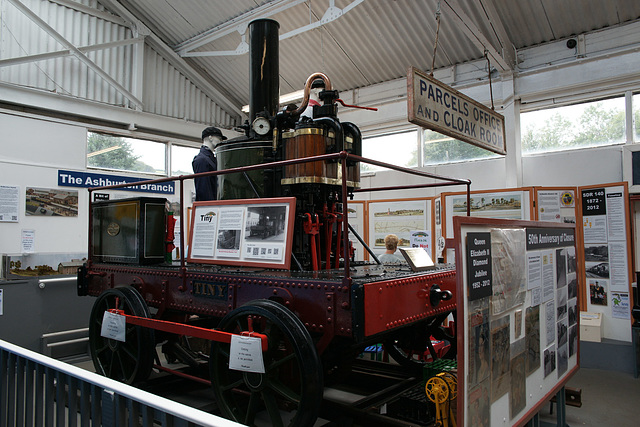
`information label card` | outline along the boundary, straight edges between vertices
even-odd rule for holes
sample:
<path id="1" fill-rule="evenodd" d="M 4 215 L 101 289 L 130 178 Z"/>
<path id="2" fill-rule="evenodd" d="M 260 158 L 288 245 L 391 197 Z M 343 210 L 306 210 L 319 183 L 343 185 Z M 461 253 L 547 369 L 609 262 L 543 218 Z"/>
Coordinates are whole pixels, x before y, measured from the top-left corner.
<path id="1" fill-rule="evenodd" d="M 125 316 L 105 311 L 103 317 L 101 332 L 101 336 L 111 339 L 117 340 L 122 342 L 126 342 L 126 320 Z"/>
<path id="2" fill-rule="evenodd" d="M 262 354 L 261 339 L 256 337 L 248 337 L 237 335 L 232 335 L 231 340 L 229 362 L 229 368 L 235 370 L 258 373 L 265 373 L 264 364 Z"/>

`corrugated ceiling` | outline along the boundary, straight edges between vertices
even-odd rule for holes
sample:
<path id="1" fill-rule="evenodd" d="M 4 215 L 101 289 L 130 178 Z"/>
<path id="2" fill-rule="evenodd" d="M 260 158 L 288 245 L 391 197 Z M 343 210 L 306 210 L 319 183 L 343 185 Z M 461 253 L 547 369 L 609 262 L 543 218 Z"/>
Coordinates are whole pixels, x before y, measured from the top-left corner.
<path id="1" fill-rule="evenodd" d="M 483 47 L 473 43 L 461 28 L 468 25 L 497 51 L 519 49 L 635 20 L 640 17 L 640 0 L 590 0 L 568 1 L 546 0 L 365 0 L 345 15 L 321 27 L 281 41 L 280 46 L 281 94 L 301 89 L 307 77 L 318 70 L 327 73 L 337 90 L 347 90 L 395 79 L 404 76 L 409 65 L 428 70 L 431 66 L 436 29 L 435 13 L 439 3 L 442 13 L 435 67 L 439 68 L 482 58 Z M 121 0 L 119 1 L 170 46 L 175 47 L 227 22 L 252 13 L 252 18 L 262 17 L 255 12 L 260 6 L 293 3 L 297 0 Z M 185 59 L 240 106 L 249 101 L 248 54 L 237 56 L 190 57 Z M 330 0 L 308 0 L 268 17 L 280 22 L 280 35 L 319 20 L 330 5 Z M 240 34 L 235 32 L 201 46 L 193 51 L 235 50 L 241 40 Z M 342 9 L 350 4 L 352 0 L 335 0 L 335 7 Z M 465 17 L 462 21 L 455 19 L 454 14 Z"/>

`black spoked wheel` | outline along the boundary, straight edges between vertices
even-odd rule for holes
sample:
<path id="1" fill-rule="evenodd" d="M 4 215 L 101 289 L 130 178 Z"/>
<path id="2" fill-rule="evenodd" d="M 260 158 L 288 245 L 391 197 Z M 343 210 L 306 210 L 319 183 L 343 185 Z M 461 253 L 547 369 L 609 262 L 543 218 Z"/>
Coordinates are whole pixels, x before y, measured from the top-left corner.
<path id="1" fill-rule="evenodd" d="M 135 289 L 128 287 L 108 289 L 99 296 L 93 306 L 90 319 L 89 332 L 91 354 L 96 371 L 100 374 L 125 383 L 130 384 L 147 379 L 152 369 L 155 343 L 153 330 L 137 326 L 126 324 L 126 342 L 109 339 L 101 336 L 101 329 L 105 310 L 116 308 L 122 310 L 127 314 L 143 317 L 150 317 L 148 308 L 142 297 Z"/>
<path id="2" fill-rule="evenodd" d="M 397 363 L 411 371 L 420 372 L 424 366 L 425 363 L 422 356 L 428 350 L 435 361 L 438 357 L 430 341 L 431 336 L 439 340 L 446 341 L 450 347 L 443 358 L 451 359 L 456 357 L 456 338 L 448 333 L 441 325 L 449 313 L 436 317 L 427 322 L 408 328 L 402 330 L 385 340 L 384 345 L 385 350 Z"/>
<path id="3" fill-rule="evenodd" d="M 253 331 L 268 335 L 268 350 L 263 353 L 265 373 L 261 374 L 238 371 L 229 369 L 229 344 L 214 342 L 212 346 L 210 364 L 211 378 L 218 405 L 224 416 L 237 422 L 249 425 L 282 426 L 303 426 L 312 425 L 317 418 L 323 391 L 322 370 L 319 358 L 310 335 L 300 320 L 288 310 L 278 303 L 267 300 L 255 300 L 233 311 L 221 320 L 218 329 L 229 332 L 238 333 L 248 330 L 248 318 L 252 317 Z"/>

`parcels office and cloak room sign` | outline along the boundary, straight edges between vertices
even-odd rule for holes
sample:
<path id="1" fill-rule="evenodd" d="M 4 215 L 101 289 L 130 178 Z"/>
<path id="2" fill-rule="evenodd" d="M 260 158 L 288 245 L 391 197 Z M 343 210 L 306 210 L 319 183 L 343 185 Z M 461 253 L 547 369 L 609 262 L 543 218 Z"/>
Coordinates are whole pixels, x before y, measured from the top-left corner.
<path id="1" fill-rule="evenodd" d="M 413 67 L 408 70 L 407 82 L 408 104 L 408 121 L 423 127 L 500 154 L 506 154 L 504 116 Z"/>

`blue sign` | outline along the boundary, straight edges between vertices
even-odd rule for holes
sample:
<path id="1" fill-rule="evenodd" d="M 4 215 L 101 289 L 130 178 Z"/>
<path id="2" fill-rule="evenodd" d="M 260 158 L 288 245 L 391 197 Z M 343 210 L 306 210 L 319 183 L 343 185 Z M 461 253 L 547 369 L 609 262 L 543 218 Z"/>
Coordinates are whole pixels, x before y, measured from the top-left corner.
<path id="1" fill-rule="evenodd" d="M 65 187 L 80 187 L 85 188 L 107 186 L 140 182 L 141 181 L 146 181 L 147 179 L 124 176 L 111 175 L 89 172 L 83 172 L 63 170 L 58 170 L 58 185 Z M 118 190 L 144 192 L 150 193 L 175 194 L 175 182 L 166 182 L 137 185 L 118 189 Z"/>

